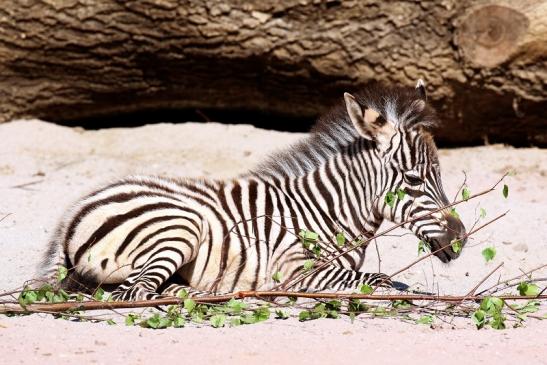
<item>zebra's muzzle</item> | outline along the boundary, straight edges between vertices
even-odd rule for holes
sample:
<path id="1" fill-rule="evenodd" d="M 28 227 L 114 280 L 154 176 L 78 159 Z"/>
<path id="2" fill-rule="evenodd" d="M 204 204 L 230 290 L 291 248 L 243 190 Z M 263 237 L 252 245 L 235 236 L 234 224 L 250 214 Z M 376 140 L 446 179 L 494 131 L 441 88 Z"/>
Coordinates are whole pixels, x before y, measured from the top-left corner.
<path id="1" fill-rule="evenodd" d="M 444 235 L 434 238 L 432 246 L 432 251 L 437 251 L 435 254 L 443 263 L 447 263 L 459 257 L 464 246 L 467 240 L 465 227 L 461 221 L 461 220 L 448 214 L 445 218 L 446 220 L 445 231 Z"/>

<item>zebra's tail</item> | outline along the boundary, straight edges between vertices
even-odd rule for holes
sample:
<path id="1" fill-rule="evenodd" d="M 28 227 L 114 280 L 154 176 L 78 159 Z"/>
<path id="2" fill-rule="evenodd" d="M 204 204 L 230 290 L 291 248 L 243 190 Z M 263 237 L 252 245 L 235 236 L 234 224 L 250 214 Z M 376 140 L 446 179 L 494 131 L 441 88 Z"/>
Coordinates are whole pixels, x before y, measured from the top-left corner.
<path id="1" fill-rule="evenodd" d="M 44 253 L 36 271 L 35 279 L 32 281 L 36 282 L 31 286 L 40 286 L 46 284 L 48 284 L 54 287 L 63 287 L 59 279 L 59 274 L 62 270 L 62 266 L 70 271 L 71 266 L 60 239 L 62 237 L 61 232 L 61 228 L 60 226 L 49 242 L 46 252 Z"/>

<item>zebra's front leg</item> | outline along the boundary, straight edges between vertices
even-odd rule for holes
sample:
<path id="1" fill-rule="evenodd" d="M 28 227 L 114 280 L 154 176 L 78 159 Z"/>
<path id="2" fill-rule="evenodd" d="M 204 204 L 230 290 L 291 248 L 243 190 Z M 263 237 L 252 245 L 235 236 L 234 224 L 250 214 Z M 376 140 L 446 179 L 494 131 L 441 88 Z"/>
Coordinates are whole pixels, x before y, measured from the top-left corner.
<path id="1" fill-rule="evenodd" d="M 161 292 L 161 296 L 176 297 L 198 297 L 220 295 L 227 293 L 223 293 L 208 291 L 204 291 L 193 288 L 189 286 L 173 283 L 164 288 Z"/>
<path id="2" fill-rule="evenodd" d="M 144 263 L 136 265 L 126 280 L 113 291 L 111 297 L 114 300 L 146 300 L 155 299 L 160 296 L 157 292 L 158 288 L 185 264 L 191 261 L 194 257 L 193 253 L 197 250 L 190 243 L 186 242 L 182 245 L 180 241 L 163 241 L 161 246 L 155 247 L 153 251 L 146 253 L 146 258 L 142 259 L 143 255 L 134 260 L 134 263 L 140 261 Z"/>
<path id="3" fill-rule="evenodd" d="M 335 266 L 331 266 L 315 273 L 303 281 L 300 287 L 301 290 L 310 291 L 320 291 L 324 290 L 335 291 L 351 291 L 359 289 L 361 285 L 366 284 L 372 286 L 393 287 L 393 283 L 388 275 L 381 273 L 366 273 L 342 268 Z"/>

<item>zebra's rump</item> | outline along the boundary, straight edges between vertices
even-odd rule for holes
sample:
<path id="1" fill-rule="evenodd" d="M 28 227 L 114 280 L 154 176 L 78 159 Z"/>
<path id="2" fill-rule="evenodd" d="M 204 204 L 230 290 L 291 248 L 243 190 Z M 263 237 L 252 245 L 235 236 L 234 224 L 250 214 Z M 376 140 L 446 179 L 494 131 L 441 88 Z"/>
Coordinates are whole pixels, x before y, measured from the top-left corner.
<path id="1" fill-rule="evenodd" d="M 99 282 L 108 283 L 121 283 L 134 268 L 144 264 L 148 259 L 152 250 L 161 250 L 169 257 L 169 250 L 180 251 L 177 247 L 185 247 L 191 256 L 195 256 L 197 249 L 195 242 L 199 242 L 203 231 L 202 218 L 196 209 L 191 207 L 196 202 L 188 197 L 190 189 L 182 182 L 152 177 L 136 177 L 123 180 L 110 185 L 87 196 L 74 207 L 69 214 L 64 228 L 59 232 L 57 244 L 61 243 L 69 261 L 74 270 L 87 277 L 94 278 Z"/>

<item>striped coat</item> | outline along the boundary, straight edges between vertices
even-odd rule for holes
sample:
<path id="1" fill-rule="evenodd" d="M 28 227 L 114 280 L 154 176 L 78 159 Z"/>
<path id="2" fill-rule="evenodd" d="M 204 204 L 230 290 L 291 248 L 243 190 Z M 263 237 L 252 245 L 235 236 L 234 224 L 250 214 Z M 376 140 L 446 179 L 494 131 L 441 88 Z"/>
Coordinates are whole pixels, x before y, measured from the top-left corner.
<path id="1" fill-rule="evenodd" d="M 425 90 L 420 83 L 416 89 L 371 88 L 355 96 L 345 94 L 345 100 L 320 119 L 308 138 L 287 151 L 276 154 L 255 170 L 228 181 L 200 180 L 178 180 L 159 177 L 130 177 L 111 184 L 86 196 L 69 210 L 54 235 L 42 266 L 44 276 L 49 277 L 58 265 L 67 265 L 71 272 L 65 285 L 69 288 L 113 284 L 113 299 L 140 299 L 175 294 L 182 288 L 192 293 L 268 289 L 277 285 L 272 277 L 288 282 L 302 274 L 305 263 L 313 259 L 316 265 L 344 250 L 335 243 L 336 235 L 357 239 L 372 237 L 384 219 L 399 222 L 448 203 L 441 184 L 436 149 L 426 128 L 436 122 L 436 115 L 425 102 Z M 361 272 L 365 256 L 366 244 L 335 259 L 331 264 L 307 277 L 295 287 L 301 290 L 351 290 L 363 283 L 390 284 L 385 274 Z M 442 211 L 407 225 L 417 236 L 438 247 L 464 234 L 462 223 Z M 314 252 L 302 245 L 301 231 L 318 233 L 321 242 L 313 242 Z M 407 199 L 388 205 L 385 195 L 398 190 L 406 192 Z M 458 257 L 452 250 L 442 250 L 438 256 L 443 262 Z"/>

